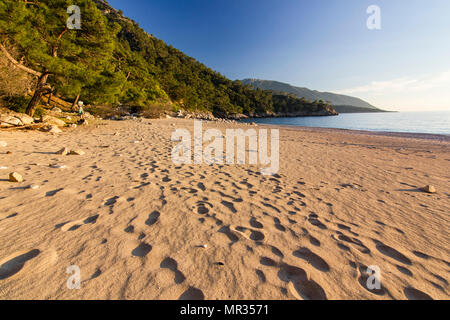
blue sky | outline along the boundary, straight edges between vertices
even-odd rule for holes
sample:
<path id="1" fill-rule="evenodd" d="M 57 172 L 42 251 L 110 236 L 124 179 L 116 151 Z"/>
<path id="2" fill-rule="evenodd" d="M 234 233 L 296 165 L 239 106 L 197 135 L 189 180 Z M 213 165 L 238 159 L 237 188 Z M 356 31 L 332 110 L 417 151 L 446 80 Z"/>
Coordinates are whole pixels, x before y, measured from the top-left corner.
<path id="1" fill-rule="evenodd" d="M 363 98 L 377 106 L 397 110 L 450 110 L 450 0 L 444 0 L 231 0 L 109 0 L 110 4 L 140 24 L 145 30 L 232 79 L 255 78 L 280 81 L 313 89 L 347 94 Z M 369 30 L 365 24 L 369 16 L 366 11 L 370 5 L 378 5 L 381 10 L 381 30 Z"/>

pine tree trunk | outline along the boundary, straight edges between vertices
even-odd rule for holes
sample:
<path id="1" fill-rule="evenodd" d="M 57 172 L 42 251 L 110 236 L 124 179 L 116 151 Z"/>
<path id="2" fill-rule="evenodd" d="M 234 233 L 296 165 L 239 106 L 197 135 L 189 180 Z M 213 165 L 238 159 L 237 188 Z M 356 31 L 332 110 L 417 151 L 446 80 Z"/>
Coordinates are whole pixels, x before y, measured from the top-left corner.
<path id="1" fill-rule="evenodd" d="M 50 91 L 48 98 L 48 100 L 47 104 L 50 105 L 51 105 L 51 102 L 53 91 Z"/>
<path id="2" fill-rule="evenodd" d="M 80 96 L 80 94 L 78 94 L 72 105 L 72 110 L 75 110 L 75 108 L 79 100 Z"/>
<path id="3" fill-rule="evenodd" d="M 44 73 L 44 74 L 40 76 L 33 96 L 27 107 L 26 112 L 26 114 L 32 117 L 38 105 L 39 104 L 43 93 L 44 87 L 47 81 L 49 75 L 48 73 Z"/>

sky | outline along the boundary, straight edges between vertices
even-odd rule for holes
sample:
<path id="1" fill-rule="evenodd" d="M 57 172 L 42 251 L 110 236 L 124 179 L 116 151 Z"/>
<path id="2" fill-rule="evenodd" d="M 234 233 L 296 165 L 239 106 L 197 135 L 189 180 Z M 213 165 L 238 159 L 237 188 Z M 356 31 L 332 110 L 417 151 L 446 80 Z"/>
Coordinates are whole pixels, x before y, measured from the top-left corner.
<path id="1" fill-rule="evenodd" d="M 316 90 L 347 94 L 361 98 L 378 107 L 390 110 L 405 111 L 421 111 L 450 110 L 450 0 L 234 0 L 108 0 L 110 4 L 134 20 L 149 33 L 161 39 L 231 79 L 254 78 L 279 81 Z M 370 30 L 367 26 L 367 20 L 373 15 L 366 10 L 373 5 L 380 7 L 380 30 Z"/>

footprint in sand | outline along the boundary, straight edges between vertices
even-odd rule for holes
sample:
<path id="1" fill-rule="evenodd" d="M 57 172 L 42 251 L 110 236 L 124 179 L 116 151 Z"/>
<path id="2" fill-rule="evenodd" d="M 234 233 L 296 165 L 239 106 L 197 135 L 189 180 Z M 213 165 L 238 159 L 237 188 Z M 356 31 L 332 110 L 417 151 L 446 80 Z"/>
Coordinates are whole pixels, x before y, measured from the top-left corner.
<path id="1" fill-rule="evenodd" d="M 146 236 L 146 234 L 142 233 L 138 236 L 138 240 L 143 240 Z"/>
<path id="2" fill-rule="evenodd" d="M 189 287 L 178 299 L 179 300 L 205 300 L 205 297 L 202 291 L 199 289 L 193 287 Z"/>
<path id="3" fill-rule="evenodd" d="M 235 208 L 233 203 L 223 200 L 221 203 L 226 207 L 233 213 L 237 213 L 237 210 Z"/>
<path id="4" fill-rule="evenodd" d="M 404 289 L 404 291 L 405 297 L 409 300 L 433 300 L 429 295 L 417 289 L 410 287 L 408 287 Z"/>
<path id="5" fill-rule="evenodd" d="M 213 206 L 213 205 L 208 202 L 204 201 L 200 201 L 196 203 L 197 211 L 197 213 L 201 215 L 208 214 L 211 208 L 212 210 Z"/>
<path id="6" fill-rule="evenodd" d="M 101 268 L 97 268 L 95 272 L 92 275 L 89 280 L 92 280 L 98 278 L 102 273 L 103 272 L 99 269 Z"/>
<path id="7" fill-rule="evenodd" d="M 84 225 L 90 224 L 94 224 L 98 221 L 99 215 L 95 215 L 82 220 L 82 219 L 77 221 L 71 222 L 67 222 L 59 224 L 55 226 L 55 229 L 60 229 L 64 232 L 68 232 L 74 231 L 80 228 Z"/>
<path id="8" fill-rule="evenodd" d="M 284 254 L 276 247 L 274 246 L 270 246 L 271 248 L 272 253 L 281 258 L 284 258 Z"/>
<path id="9" fill-rule="evenodd" d="M 171 270 L 174 274 L 175 277 L 174 280 L 176 284 L 180 284 L 184 282 L 186 279 L 184 275 L 181 271 L 178 270 L 178 265 L 176 261 L 177 260 L 171 259 L 173 258 L 168 257 L 161 262 L 160 266 L 161 268 L 165 268 Z"/>
<path id="10" fill-rule="evenodd" d="M 155 211 L 151 213 L 145 223 L 146 225 L 151 226 L 157 223 L 159 219 L 160 215 L 161 214 L 157 211 Z"/>
<path id="11" fill-rule="evenodd" d="M 404 274 L 410 277 L 413 277 L 413 273 L 408 269 L 404 267 L 398 265 L 396 266 L 399 271 Z"/>
<path id="12" fill-rule="evenodd" d="M 198 183 L 197 185 L 200 190 L 202 191 L 206 191 L 206 188 L 204 184 L 202 183 Z"/>
<path id="13" fill-rule="evenodd" d="M 267 267 L 279 267 L 278 276 L 281 281 L 288 283 L 288 290 L 296 299 L 311 300 L 327 300 L 326 294 L 323 288 L 313 280 L 309 278 L 307 274 L 303 269 L 283 263 L 280 264 L 268 257 L 261 257 L 260 264 Z M 256 271 L 260 279 L 265 279 L 265 275 L 259 270 Z"/>
<path id="14" fill-rule="evenodd" d="M 274 218 L 274 222 L 275 226 L 276 229 L 282 232 L 285 232 L 286 230 L 286 229 L 281 223 L 280 219 L 276 218 Z"/>
<path id="15" fill-rule="evenodd" d="M 321 222 L 320 221 L 318 215 L 314 213 L 311 213 L 308 218 L 308 222 L 314 226 L 315 226 L 323 230 L 325 230 L 328 228 Z"/>
<path id="16" fill-rule="evenodd" d="M 368 272 L 368 267 L 360 264 L 359 268 L 360 276 L 358 280 L 359 284 L 365 289 L 371 293 L 376 295 L 381 296 L 385 295 L 387 291 L 381 283 L 380 288 L 381 289 L 373 288 L 375 289 L 371 289 L 368 287 L 368 283 L 369 277 L 373 275 L 372 274 Z"/>
<path id="17" fill-rule="evenodd" d="M 0 267 L 0 280 L 3 280 L 12 276 L 18 273 L 23 268 L 26 263 L 40 254 L 40 250 L 36 249 L 27 252 L 21 253 L 16 254 L 14 258 L 1 262 Z"/>
<path id="18" fill-rule="evenodd" d="M 229 245 L 231 246 L 232 245 L 238 241 L 239 241 L 239 237 L 231 230 L 229 226 L 222 226 L 219 231 L 217 232 L 225 234 L 228 238 L 231 241 Z"/>
<path id="19" fill-rule="evenodd" d="M 131 254 L 136 257 L 144 257 L 152 250 L 152 246 L 146 243 L 140 243 L 136 248 L 132 250 Z"/>
<path id="20" fill-rule="evenodd" d="M 278 273 L 278 277 L 283 281 L 288 283 L 288 289 L 297 299 L 312 300 L 327 300 L 326 294 L 322 287 L 313 280 L 309 280 L 307 274 L 303 269 L 293 266 L 286 264 L 280 266 L 280 270 Z"/>
<path id="21" fill-rule="evenodd" d="M 411 260 L 393 248 L 390 247 L 377 240 L 372 240 L 375 242 L 377 250 L 381 253 L 404 264 L 408 265 L 412 265 L 412 264 Z"/>
<path id="22" fill-rule="evenodd" d="M 237 232 L 237 233 L 242 235 L 246 238 L 253 241 L 263 241 L 265 237 L 264 234 L 258 231 L 249 229 L 241 226 L 236 226 L 238 227 L 231 227 L 231 230 Z"/>
<path id="23" fill-rule="evenodd" d="M 269 208 L 277 212 L 277 213 L 281 213 L 281 211 L 277 208 L 274 206 L 266 202 L 261 202 L 261 204 L 267 208 Z M 268 198 L 267 200 L 269 200 Z"/>
<path id="24" fill-rule="evenodd" d="M 129 233 L 134 233 L 135 228 L 133 228 L 135 227 L 131 225 L 127 227 L 124 229 L 124 232 Z"/>
<path id="25" fill-rule="evenodd" d="M 417 251 L 413 251 L 413 254 L 422 259 L 426 260 L 430 259 L 430 256 L 424 253 Z"/>
<path id="26" fill-rule="evenodd" d="M 253 216 L 250 221 L 250 225 L 254 228 L 257 229 L 263 229 L 263 225 L 255 218 Z"/>
<path id="27" fill-rule="evenodd" d="M 272 259 L 268 257 L 261 257 L 260 262 L 260 264 L 266 266 L 270 267 L 274 267 L 278 265 L 278 263 Z"/>
<path id="28" fill-rule="evenodd" d="M 351 238 L 338 231 L 337 233 L 338 235 L 338 239 L 340 240 L 356 246 L 358 249 L 360 251 L 365 254 L 370 254 L 370 249 L 365 246 L 361 241 L 356 238 Z M 338 246 L 342 249 L 346 251 L 348 251 L 346 246 L 338 243 Z"/>
<path id="29" fill-rule="evenodd" d="M 326 272 L 330 271 L 330 268 L 327 262 L 321 258 L 321 257 L 314 253 L 309 249 L 305 247 L 304 247 L 292 253 L 294 256 L 298 258 L 302 259 L 306 261 L 319 271 Z"/>
<path id="30" fill-rule="evenodd" d="M 262 283 L 265 283 L 267 281 L 264 272 L 258 269 L 256 270 L 255 271 L 259 279 Z"/>

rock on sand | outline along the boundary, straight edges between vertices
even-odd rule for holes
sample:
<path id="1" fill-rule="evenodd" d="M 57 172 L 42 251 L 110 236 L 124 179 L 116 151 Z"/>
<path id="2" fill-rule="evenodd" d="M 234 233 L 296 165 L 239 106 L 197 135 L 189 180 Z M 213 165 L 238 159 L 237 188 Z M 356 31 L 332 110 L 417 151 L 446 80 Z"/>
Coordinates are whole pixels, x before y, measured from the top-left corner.
<path id="1" fill-rule="evenodd" d="M 436 191 L 435 187 L 431 185 L 428 185 L 426 186 L 422 188 L 421 187 L 421 191 L 432 194 L 435 193 L 436 193 Z"/>
<path id="2" fill-rule="evenodd" d="M 9 181 L 12 182 L 19 182 L 17 183 L 23 182 L 23 178 L 20 174 L 16 172 L 11 172 L 13 173 L 10 173 L 9 177 Z"/>

